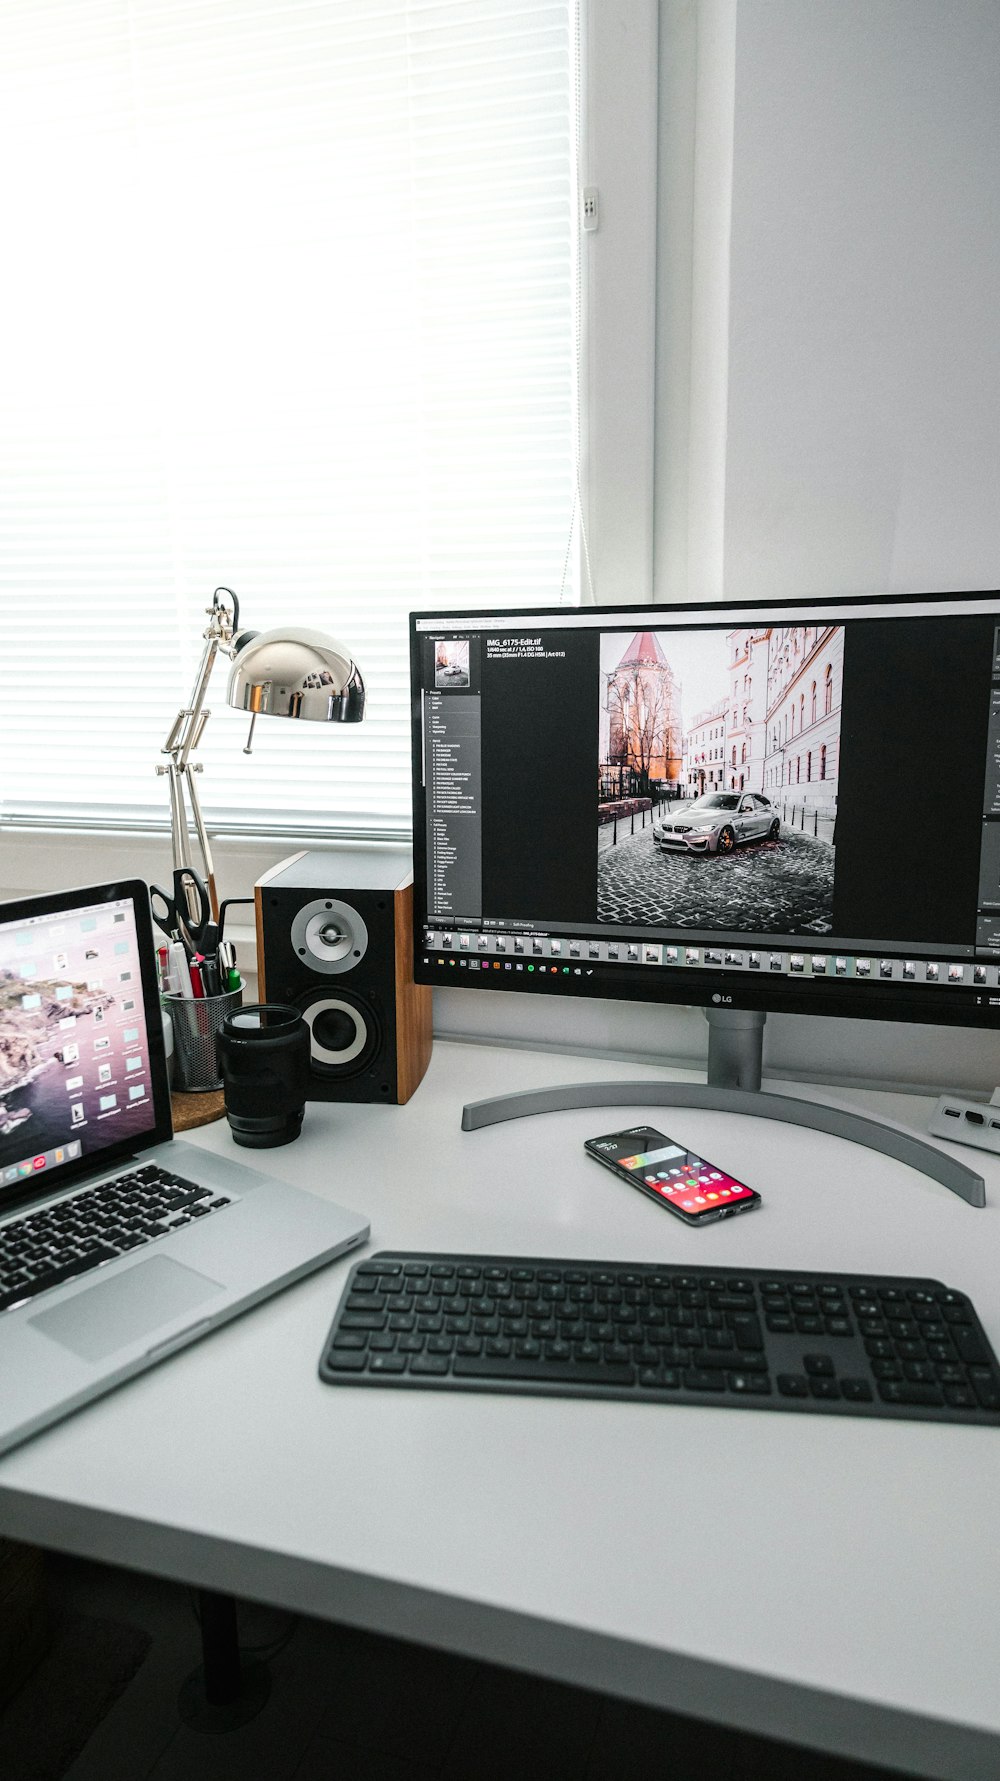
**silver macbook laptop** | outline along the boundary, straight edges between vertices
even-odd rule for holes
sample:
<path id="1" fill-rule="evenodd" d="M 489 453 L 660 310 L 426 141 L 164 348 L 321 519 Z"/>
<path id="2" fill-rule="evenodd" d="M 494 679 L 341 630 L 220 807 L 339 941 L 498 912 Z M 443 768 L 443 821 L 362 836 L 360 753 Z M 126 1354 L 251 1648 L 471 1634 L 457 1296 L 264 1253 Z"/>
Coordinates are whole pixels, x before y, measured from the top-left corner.
<path id="1" fill-rule="evenodd" d="M 148 888 L 134 879 L 0 905 L 0 1452 L 18 1442 L 361 1242 L 370 1230 L 364 1217 L 173 1136 Z"/>

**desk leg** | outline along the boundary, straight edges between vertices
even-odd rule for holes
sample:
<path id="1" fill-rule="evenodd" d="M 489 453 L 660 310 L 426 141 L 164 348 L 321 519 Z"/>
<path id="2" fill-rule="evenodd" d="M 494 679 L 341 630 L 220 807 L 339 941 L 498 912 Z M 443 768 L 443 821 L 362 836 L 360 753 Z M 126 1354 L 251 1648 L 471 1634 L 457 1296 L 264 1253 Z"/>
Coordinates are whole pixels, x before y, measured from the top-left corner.
<path id="1" fill-rule="evenodd" d="M 239 1648 L 235 1599 L 230 1596 L 203 1589 L 198 1591 L 203 1663 L 182 1685 L 179 1703 L 182 1721 L 195 1730 L 216 1734 L 225 1733 L 253 1719 L 265 1705 L 270 1693 L 270 1677 L 263 1663 L 242 1664 Z"/>

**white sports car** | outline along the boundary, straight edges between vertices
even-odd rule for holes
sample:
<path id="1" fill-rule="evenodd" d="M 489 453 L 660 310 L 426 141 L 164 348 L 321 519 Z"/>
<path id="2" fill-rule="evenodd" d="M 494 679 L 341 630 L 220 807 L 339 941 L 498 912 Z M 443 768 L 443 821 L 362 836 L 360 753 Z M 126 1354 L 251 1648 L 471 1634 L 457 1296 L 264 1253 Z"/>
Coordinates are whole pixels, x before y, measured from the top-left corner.
<path id="1" fill-rule="evenodd" d="M 675 850 L 697 853 L 729 853 L 740 843 L 763 839 L 778 840 L 780 833 L 780 821 L 771 803 L 763 794 L 719 791 L 703 795 L 653 825 L 654 844 L 662 851 Z"/>

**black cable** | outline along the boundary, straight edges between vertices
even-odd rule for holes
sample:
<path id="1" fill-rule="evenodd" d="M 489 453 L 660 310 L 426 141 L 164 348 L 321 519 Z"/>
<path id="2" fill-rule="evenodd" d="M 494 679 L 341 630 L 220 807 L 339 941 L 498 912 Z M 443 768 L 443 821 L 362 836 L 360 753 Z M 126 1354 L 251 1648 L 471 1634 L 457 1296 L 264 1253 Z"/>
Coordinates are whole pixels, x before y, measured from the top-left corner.
<path id="1" fill-rule="evenodd" d="M 233 630 L 237 631 L 239 627 L 239 601 L 233 590 L 224 586 L 219 586 L 214 591 L 213 601 L 216 605 L 220 604 L 218 595 L 223 594 L 228 596 L 232 604 L 233 618 Z"/>

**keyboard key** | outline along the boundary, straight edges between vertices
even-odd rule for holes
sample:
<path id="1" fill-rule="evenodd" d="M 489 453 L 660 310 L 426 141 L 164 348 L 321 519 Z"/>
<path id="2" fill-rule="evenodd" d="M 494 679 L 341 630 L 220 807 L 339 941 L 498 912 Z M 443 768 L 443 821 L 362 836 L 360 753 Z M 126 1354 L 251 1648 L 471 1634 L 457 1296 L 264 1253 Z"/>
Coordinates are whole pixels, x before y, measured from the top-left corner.
<path id="1" fill-rule="evenodd" d="M 972 1409 L 977 1407 L 977 1399 L 969 1387 L 949 1384 L 944 1387 L 945 1400 L 951 1407 Z"/>
<path id="2" fill-rule="evenodd" d="M 905 1379 L 915 1383 L 936 1383 L 936 1372 L 932 1364 L 926 1361 L 912 1360 L 904 1360 L 903 1365 L 903 1374 Z"/>
<path id="3" fill-rule="evenodd" d="M 906 1382 L 880 1381 L 878 1385 L 879 1397 L 888 1404 L 936 1407 L 944 1404 L 944 1396 L 940 1387 Z"/>
<path id="4" fill-rule="evenodd" d="M 987 1409 L 1000 1409 L 1000 1386 L 990 1370 L 973 1366 L 969 1370 L 969 1379 L 981 1406 Z"/>
<path id="5" fill-rule="evenodd" d="M 871 1402 L 873 1398 L 872 1388 L 866 1379 L 855 1377 L 843 1377 L 840 1382 L 841 1391 L 845 1400 L 853 1402 Z"/>
<path id="6" fill-rule="evenodd" d="M 731 1326 L 734 1331 L 738 1348 L 743 1351 L 756 1351 L 764 1348 L 764 1338 L 759 1321 L 755 1315 L 745 1314 L 736 1314 L 731 1317 Z"/>
<path id="7" fill-rule="evenodd" d="M 639 1373 L 639 1383 L 642 1387 L 667 1389 L 668 1370 L 657 1367 L 642 1367 Z M 680 1385 L 680 1374 L 673 1371 L 670 1375 L 674 1382 L 675 1387 Z"/>
<path id="8" fill-rule="evenodd" d="M 686 1358 L 686 1364 L 698 1370 L 732 1370 L 739 1362 L 739 1356 L 733 1353 L 706 1349 L 691 1352 Z"/>
<path id="9" fill-rule="evenodd" d="M 447 1375 L 449 1367 L 449 1359 L 445 1356 L 433 1355 L 422 1353 L 413 1356 L 409 1363 L 411 1374 L 434 1376 Z M 461 1363 L 456 1361 L 455 1366 L 457 1372 Z"/>
<path id="10" fill-rule="evenodd" d="M 543 1357 L 529 1361 L 515 1355 L 506 1358 L 459 1356 L 454 1361 L 455 1377 L 509 1378 L 582 1385 L 630 1386 L 636 1381 L 636 1370 L 630 1366 L 605 1362 L 598 1366 L 573 1361 L 553 1362 Z"/>
<path id="11" fill-rule="evenodd" d="M 359 1292 L 355 1289 L 351 1291 L 348 1301 L 348 1310 L 364 1312 L 384 1310 L 387 1302 L 385 1295 L 373 1290 Z M 375 1283 L 367 1283 L 373 1287 Z"/>
<path id="12" fill-rule="evenodd" d="M 361 1372 L 367 1367 L 367 1356 L 365 1352 L 334 1348 L 327 1354 L 327 1365 L 339 1372 Z"/>
<path id="13" fill-rule="evenodd" d="M 834 1377 L 836 1370 L 832 1357 L 823 1353 L 806 1353 L 803 1357 L 804 1372 L 811 1377 Z"/>
<path id="14" fill-rule="evenodd" d="M 953 1327 L 951 1333 L 959 1357 L 967 1364 L 980 1364 L 989 1363 L 990 1353 L 983 1339 L 974 1328 L 962 1325 Z"/>

